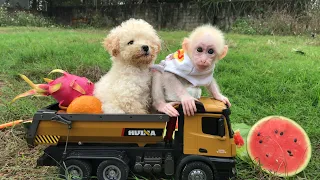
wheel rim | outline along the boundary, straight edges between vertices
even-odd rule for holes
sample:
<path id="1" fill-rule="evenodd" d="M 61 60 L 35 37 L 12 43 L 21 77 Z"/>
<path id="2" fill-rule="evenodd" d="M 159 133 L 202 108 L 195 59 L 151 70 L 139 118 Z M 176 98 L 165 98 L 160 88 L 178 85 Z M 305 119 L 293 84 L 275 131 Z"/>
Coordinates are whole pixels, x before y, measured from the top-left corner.
<path id="1" fill-rule="evenodd" d="M 204 171 L 200 169 L 195 169 L 191 171 L 188 176 L 188 180 L 206 180 L 206 175 Z"/>
<path id="2" fill-rule="evenodd" d="M 110 165 L 106 167 L 103 171 L 103 175 L 104 179 L 113 180 L 120 180 L 121 176 L 121 172 L 119 168 L 117 166 L 113 165 Z"/>
<path id="3" fill-rule="evenodd" d="M 70 165 L 67 169 L 68 174 L 66 174 L 66 176 L 71 178 L 72 179 L 76 180 L 77 179 L 82 179 L 83 177 L 83 171 L 79 167 L 74 165 Z"/>

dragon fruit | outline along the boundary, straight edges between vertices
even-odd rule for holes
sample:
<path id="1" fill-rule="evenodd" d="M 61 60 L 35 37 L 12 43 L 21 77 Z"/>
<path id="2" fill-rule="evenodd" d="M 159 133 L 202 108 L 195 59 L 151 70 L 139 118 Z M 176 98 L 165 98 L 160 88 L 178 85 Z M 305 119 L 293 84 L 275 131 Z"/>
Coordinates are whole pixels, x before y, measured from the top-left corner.
<path id="1" fill-rule="evenodd" d="M 84 95 L 93 95 L 94 85 L 91 81 L 84 77 L 80 77 L 75 75 L 70 74 L 63 70 L 59 69 L 55 69 L 48 74 L 55 73 L 53 72 L 58 72 L 64 75 L 54 80 L 46 78 L 43 79 L 48 83 L 46 84 L 35 84 L 29 79 L 24 75 L 20 74 L 20 77 L 26 81 L 33 89 L 21 94 L 17 95 L 12 101 L 13 102 L 19 98 L 28 96 L 32 95 L 37 96 L 51 96 L 59 102 L 59 107 L 62 109 L 66 109 L 73 100 L 78 97 Z"/>

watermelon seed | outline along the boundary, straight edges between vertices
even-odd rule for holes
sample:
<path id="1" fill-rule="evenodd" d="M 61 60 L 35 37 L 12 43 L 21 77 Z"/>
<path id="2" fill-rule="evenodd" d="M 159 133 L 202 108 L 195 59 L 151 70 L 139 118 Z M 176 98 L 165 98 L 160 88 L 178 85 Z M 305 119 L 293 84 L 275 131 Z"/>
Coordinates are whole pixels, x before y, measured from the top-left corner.
<path id="1" fill-rule="evenodd" d="M 256 135 L 259 136 L 260 136 L 260 132 Z"/>
<path id="2" fill-rule="evenodd" d="M 262 140 L 259 140 L 259 143 L 262 143 Z"/>
<path id="3" fill-rule="evenodd" d="M 267 155 L 266 153 L 266 157 L 269 157 L 268 153 Z"/>
<path id="4" fill-rule="evenodd" d="M 280 132 L 281 137 L 283 134 L 283 132 Z"/>
<path id="5" fill-rule="evenodd" d="M 275 130 L 275 134 L 279 133 L 278 132 L 278 130 Z"/>
<path id="6" fill-rule="evenodd" d="M 293 156 L 291 151 L 289 150 L 287 150 L 287 151 L 289 155 L 289 156 Z"/>
<path id="7" fill-rule="evenodd" d="M 297 142 L 297 139 L 295 137 L 294 142 Z"/>

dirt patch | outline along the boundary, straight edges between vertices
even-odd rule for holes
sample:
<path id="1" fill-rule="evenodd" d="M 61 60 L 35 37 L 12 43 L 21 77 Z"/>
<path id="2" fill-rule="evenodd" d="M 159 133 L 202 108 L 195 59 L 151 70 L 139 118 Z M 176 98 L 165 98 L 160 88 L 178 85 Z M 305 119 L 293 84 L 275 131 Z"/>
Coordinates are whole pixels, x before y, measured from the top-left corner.
<path id="1" fill-rule="evenodd" d="M 0 30 L 0 34 L 5 34 L 9 32 L 10 31 L 4 30 Z"/>
<path id="2" fill-rule="evenodd" d="M 57 169 L 53 167 L 46 167 L 36 168 L 36 164 L 37 160 L 42 154 L 43 146 L 38 146 L 34 148 L 29 148 L 24 137 L 26 132 L 22 126 L 20 126 L 13 129 L 8 129 L 0 132 L 0 148 L 1 152 L 0 167 L 0 177 L 6 179 L 44 179 L 44 177 L 55 177 L 57 173 Z"/>
<path id="3" fill-rule="evenodd" d="M 1 90 L 5 85 L 4 81 L 0 80 L 0 97 L 2 95 L 2 91 Z M 1 101 L 0 103 L 1 105 Z"/>
<path id="4" fill-rule="evenodd" d="M 0 81 L 0 88 L 2 88 L 5 84 L 5 82 L 1 80 Z"/>
<path id="5" fill-rule="evenodd" d="M 13 26 L 13 28 L 9 27 L 0 27 L 0 34 L 3 34 L 16 33 L 18 28 L 14 28 Z"/>
<path id="6" fill-rule="evenodd" d="M 312 40 L 314 41 L 310 41 L 306 42 L 307 45 L 314 46 L 320 46 L 320 40 Z"/>
<path id="7" fill-rule="evenodd" d="M 95 83 L 96 82 L 101 78 L 101 76 L 105 74 L 106 72 L 98 66 L 91 66 L 89 67 L 81 66 L 77 68 L 75 72 L 78 76 L 83 76 L 87 78 L 91 81 Z"/>
<path id="8" fill-rule="evenodd" d="M 98 39 L 100 40 L 95 39 L 97 40 L 93 39 L 91 39 L 87 41 L 88 43 L 93 44 L 102 43 L 102 40 Z"/>

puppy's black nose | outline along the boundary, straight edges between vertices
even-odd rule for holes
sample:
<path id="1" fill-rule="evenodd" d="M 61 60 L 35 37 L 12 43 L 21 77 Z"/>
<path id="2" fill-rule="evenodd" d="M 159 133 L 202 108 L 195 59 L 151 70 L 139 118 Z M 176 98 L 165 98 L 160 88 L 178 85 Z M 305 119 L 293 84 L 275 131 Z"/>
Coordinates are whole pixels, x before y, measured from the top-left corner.
<path id="1" fill-rule="evenodd" d="M 149 48 L 147 45 L 143 45 L 142 48 L 145 52 L 148 52 Z"/>

